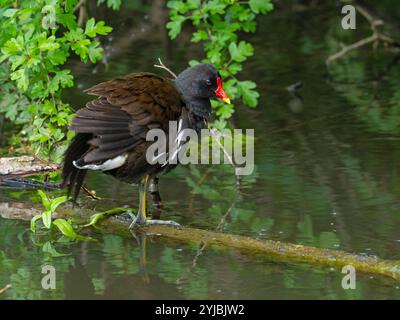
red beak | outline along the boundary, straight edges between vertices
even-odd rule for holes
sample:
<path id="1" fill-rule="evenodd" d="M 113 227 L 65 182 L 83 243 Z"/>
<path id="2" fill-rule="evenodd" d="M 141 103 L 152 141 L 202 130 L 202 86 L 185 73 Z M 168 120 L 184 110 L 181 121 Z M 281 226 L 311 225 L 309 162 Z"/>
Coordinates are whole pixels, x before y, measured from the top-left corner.
<path id="1" fill-rule="evenodd" d="M 221 77 L 217 77 L 217 88 L 215 92 L 216 97 L 221 100 L 225 102 L 226 103 L 230 104 L 230 100 L 228 96 L 224 90 L 222 86 L 222 81 Z"/>

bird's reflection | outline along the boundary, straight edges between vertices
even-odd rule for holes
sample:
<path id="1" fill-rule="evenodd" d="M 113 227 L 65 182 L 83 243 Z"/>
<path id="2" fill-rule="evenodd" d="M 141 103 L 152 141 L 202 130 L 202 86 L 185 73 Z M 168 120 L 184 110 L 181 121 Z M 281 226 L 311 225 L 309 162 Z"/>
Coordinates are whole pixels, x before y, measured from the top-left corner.
<path id="1" fill-rule="evenodd" d="M 130 231 L 133 237 L 136 241 L 138 245 L 140 252 L 140 259 L 139 263 L 140 269 L 140 274 L 142 278 L 145 283 L 149 283 L 150 281 L 146 267 L 147 263 L 146 257 L 147 253 L 147 236 L 145 232 L 138 230 L 131 229 Z"/>
<path id="2" fill-rule="evenodd" d="M 294 113 L 300 113 L 303 111 L 304 103 L 303 98 L 300 93 L 300 89 L 303 87 L 303 83 L 300 81 L 291 85 L 286 88 L 289 93 L 291 96 L 291 98 L 288 104 L 289 109 Z"/>

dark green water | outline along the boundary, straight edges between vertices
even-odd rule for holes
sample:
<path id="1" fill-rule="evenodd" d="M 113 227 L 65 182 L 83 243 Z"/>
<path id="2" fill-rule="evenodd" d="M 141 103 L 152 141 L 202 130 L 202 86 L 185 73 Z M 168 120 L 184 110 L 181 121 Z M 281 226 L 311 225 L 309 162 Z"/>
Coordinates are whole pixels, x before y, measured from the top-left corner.
<path id="1" fill-rule="evenodd" d="M 161 179 L 161 191 L 167 209 L 165 216 L 188 226 L 214 230 L 226 212 L 230 211 L 223 225 L 223 231 L 263 239 L 271 239 L 376 256 L 387 259 L 400 259 L 400 182 L 398 121 L 400 72 L 396 65 L 381 75 L 394 56 L 393 52 L 373 51 L 368 47 L 327 68 L 324 59 L 338 50 L 340 41 L 349 43 L 369 34 L 368 26 L 361 24 L 356 31 L 343 32 L 340 28 L 340 7 L 321 5 L 307 11 L 293 5 L 261 18 L 257 34 L 248 38 L 255 46 L 255 54 L 245 66 L 242 78 L 256 80 L 261 97 L 259 107 L 252 110 L 239 106 L 233 118 L 236 128 L 255 128 L 255 173 L 242 180 L 239 188 L 235 188 L 233 170 L 228 166 L 214 166 L 180 167 Z M 33 242 L 27 223 L 0 218 L 0 288 L 10 282 L 13 287 L 0 298 L 107 298 L 146 299 L 168 298 L 221 299 L 377 299 L 400 298 L 400 283 L 389 278 L 357 273 L 356 290 L 343 290 L 341 270 L 273 261 L 264 257 L 244 255 L 232 250 L 207 248 L 195 259 L 200 247 L 168 244 L 153 240 L 147 242 L 146 267 L 140 264 L 140 250 L 135 240 L 112 235 L 92 234 L 98 242 L 56 243 L 53 247 L 69 256 L 52 257 Z M 78 86 L 65 97 L 79 108 L 88 99 L 79 91 L 97 82 L 134 71 L 152 71 L 156 57 L 163 57 L 171 68 L 178 71 L 184 68 L 188 60 L 199 57 L 201 50 L 186 41 L 189 34 L 184 33 L 179 41 L 169 42 L 160 26 L 164 24 L 162 11 L 145 7 L 124 10 L 123 18 L 117 18 L 111 13 L 98 12 L 99 16 L 114 23 L 115 35 L 107 43 L 108 67 L 84 65 L 77 62 L 71 64 Z M 101 174 L 92 173 L 86 183 L 103 198 L 95 204 L 97 210 L 137 204 L 137 189 Z M 41 289 L 41 267 L 44 263 L 54 265 L 57 272 L 57 288 L 51 292 Z M 3 202 L 29 200 L 36 192 L 9 190 L 1 190 Z M 302 80 L 301 99 L 291 96 L 285 87 Z"/>

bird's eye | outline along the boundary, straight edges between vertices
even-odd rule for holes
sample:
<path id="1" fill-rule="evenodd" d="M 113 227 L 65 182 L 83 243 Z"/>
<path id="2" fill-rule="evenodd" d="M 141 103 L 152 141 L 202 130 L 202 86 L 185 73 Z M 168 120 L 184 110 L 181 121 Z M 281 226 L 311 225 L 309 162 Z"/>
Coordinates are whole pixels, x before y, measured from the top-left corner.
<path id="1" fill-rule="evenodd" d="M 211 84 L 212 84 L 210 80 L 206 80 L 206 84 L 209 86 L 211 86 Z"/>

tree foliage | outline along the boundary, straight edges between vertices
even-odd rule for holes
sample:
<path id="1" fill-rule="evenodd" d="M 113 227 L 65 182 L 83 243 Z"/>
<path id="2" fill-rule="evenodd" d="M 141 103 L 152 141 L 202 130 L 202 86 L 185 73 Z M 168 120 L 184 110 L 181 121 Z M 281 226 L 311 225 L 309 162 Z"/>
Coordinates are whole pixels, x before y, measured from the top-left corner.
<path id="1" fill-rule="evenodd" d="M 190 23 L 196 28 L 190 41 L 202 43 L 206 57 L 201 61 L 215 65 L 225 80 L 224 85 L 229 96 L 233 99 L 241 99 L 245 105 L 253 108 L 257 106 L 259 94 L 256 90 L 256 85 L 253 81 L 245 80 L 238 80 L 236 76 L 243 68 L 243 63 L 254 54 L 253 45 L 239 38 L 240 33 L 256 32 L 256 20 L 257 14 L 264 14 L 269 12 L 274 8 L 270 0 L 252 0 L 248 1 L 218 0 L 203 1 L 199 0 L 188 0 L 186 1 L 169 1 L 167 5 L 170 11 L 170 20 L 167 25 L 170 37 L 174 39 L 178 36 L 185 21 Z M 217 128 L 222 128 L 226 126 L 226 121 L 234 111 L 234 105 L 228 106 L 214 101 L 213 106 L 219 119 L 214 123 Z M 191 65 L 198 63 L 198 61 L 190 61 Z"/>
<path id="2" fill-rule="evenodd" d="M 69 70 L 64 65 L 69 57 L 73 54 L 77 55 L 82 61 L 95 63 L 101 60 L 103 50 L 96 36 L 107 34 L 113 29 L 105 25 L 104 21 L 97 21 L 93 18 L 87 20 L 85 26 L 79 27 L 74 10 L 79 0 L 26 0 L 18 2 L 9 0 L 1 0 L 0 13 L 1 18 L 0 39 L 1 54 L 0 59 L 0 83 L 1 87 L 0 104 L 0 111 L 9 120 L 20 128 L 19 132 L 13 136 L 11 144 L 16 146 L 21 145 L 26 145 L 30 147 L 32 152 L 52 161 L 59 162 L 66 146 L 66 141 L 71 138 L 72 133 L 67 133 L 66 126 L 72 121 L 73 111 L 70 106 L 62 101 L 62 89 L 74 86 L 74 79 Z"/>
<path id="3" fill-rule="evenodd" d="M 12 152 L 33 153 L 53 162 L 60 162 L 65 149 L 74 134 L 66 129 L 74 114 L 72 108 L 62 100 L 63 89 L 74 86 L 74 77 L 65 65 L 72 56 L 77 56 L 85 63 L 96 63 L 102 60 L 103 51 L 99 38 L 110 33 L 113 29 L 106 25 L 104 21 L 97 21 L 92 17 L 82 23 L 77 16 L 82 2 L 77 0 L 0 0 L 0 15 L 1 19 L 0 38 L 0 112 L 14 127 L 14 134 L 9 142 L 14 147 Z M 167 1 L 171 19 L 166 26 L 172 39 L 177 37 L 184 22 L 188 20 L 195 28 L 191 41 L 202 43 L 206 56 L 203 60 L 216 66 L 225 80 L 224 86 L 231 98 L 241 99 L 248 107 L 256 107 L 259 95 L 254 82 L 247 80 L 237 80 L 236 75 L 243 69 L 243 64 L 254 52 L 252 44 L 239 38 L 239 32 L 255 32 L 257 14 L 263 14 L 271 11 L 273 7 L 270 0 L 252 0 L 248 1 L 218 0 L 203 1 L 197 0 L 188 1 Z M 225 127 L 228 119 L 234 112 L 233 105 L 224 105 L 217 102 L 213 103 L 218 120 L 214 123 L 217 128 Z M 97 5 L 105 5 L 114 10 L 119 9 L 122 0 L 96 0 Z M 190 64 L 199 63 L 191 60 Z"/>

